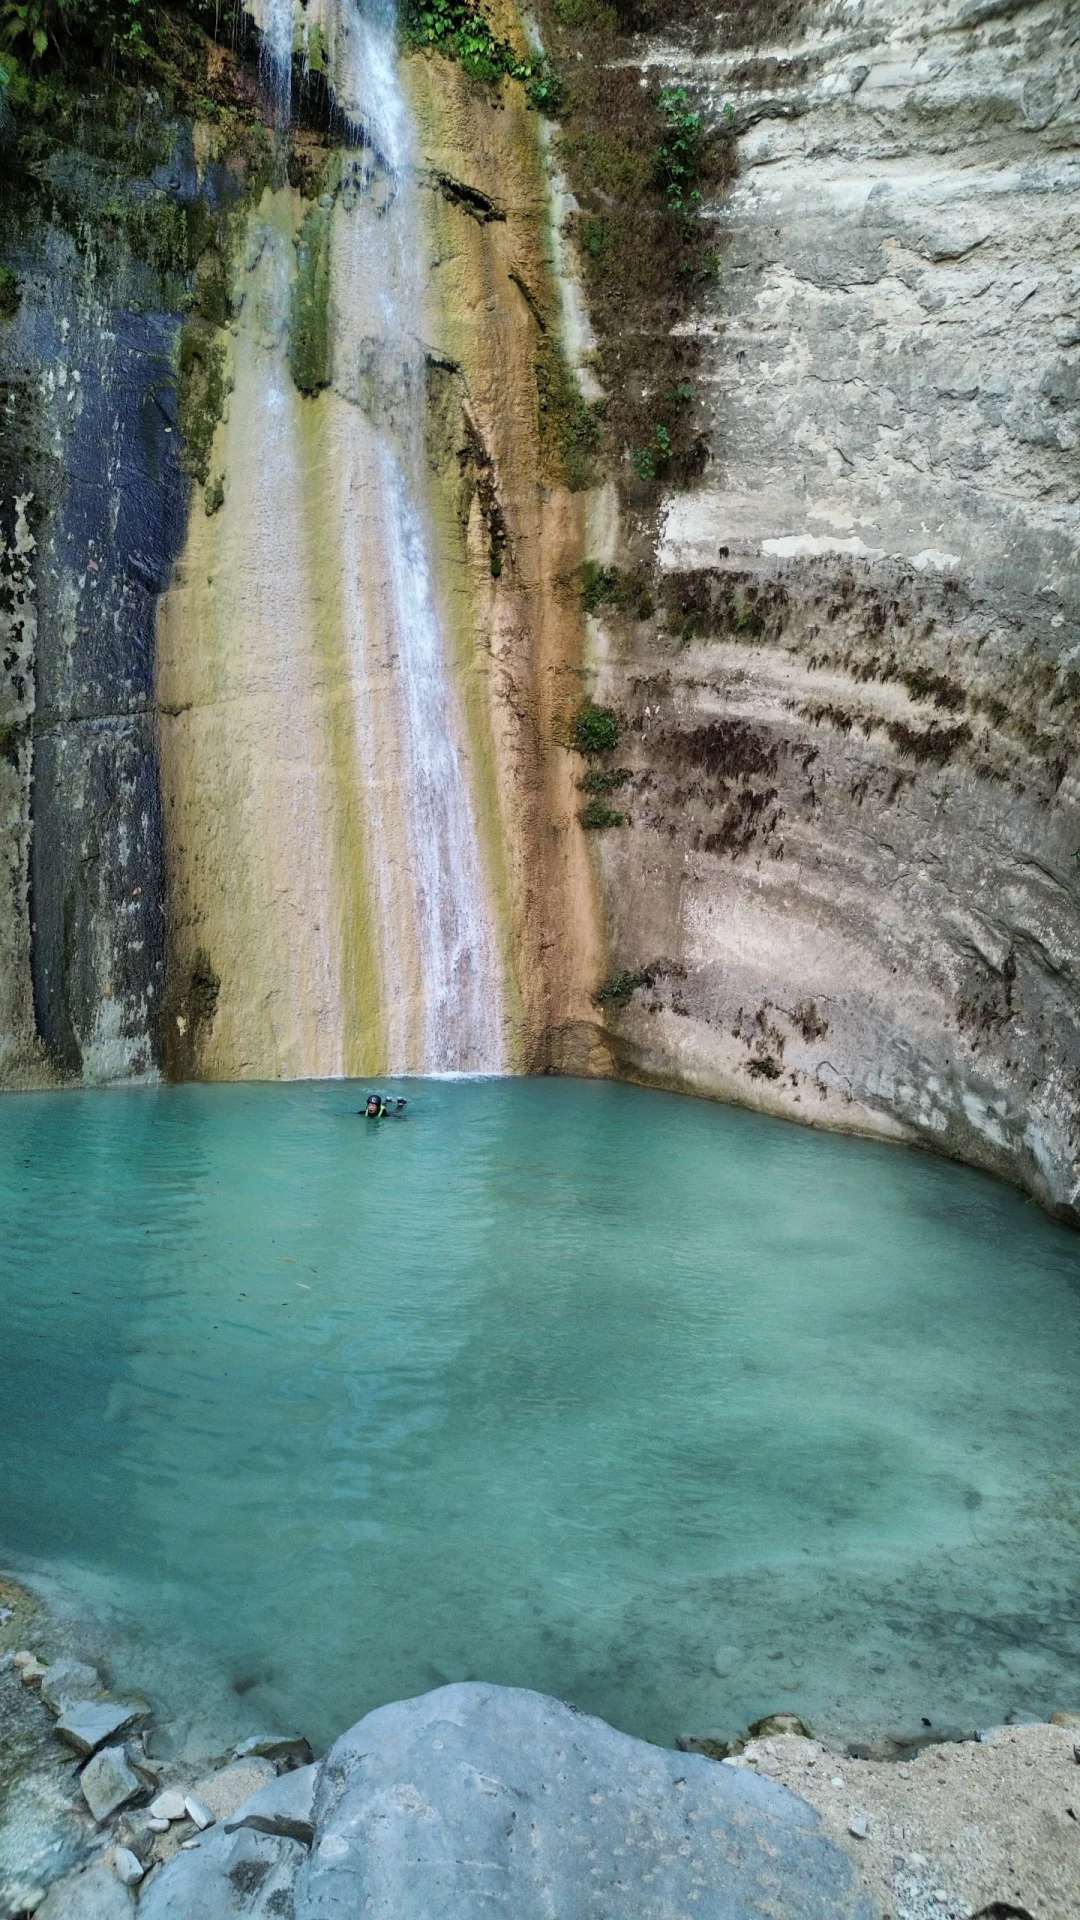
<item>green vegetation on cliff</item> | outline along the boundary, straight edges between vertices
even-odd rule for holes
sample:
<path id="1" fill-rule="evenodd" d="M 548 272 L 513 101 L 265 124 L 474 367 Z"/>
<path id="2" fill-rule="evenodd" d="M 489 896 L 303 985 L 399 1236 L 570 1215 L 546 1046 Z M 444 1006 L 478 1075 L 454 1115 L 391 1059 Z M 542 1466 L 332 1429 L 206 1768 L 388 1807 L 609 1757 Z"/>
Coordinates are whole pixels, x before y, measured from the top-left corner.
<path id="1" fill-rule="evenodd" d="M 542 54 L 521 58 L 507 42 L 496 35 L 482 9 L 467 0 L 405 0 L 401 10 L 401 33 L 406 44 L 417 46 L 429 45 L 449 57 L 457 59 L 471 76 L 493 86 L 505 76 L 523 83 L 530 105 L 548 114 L 557 110 L 560 89 L 556 78 Z"/>

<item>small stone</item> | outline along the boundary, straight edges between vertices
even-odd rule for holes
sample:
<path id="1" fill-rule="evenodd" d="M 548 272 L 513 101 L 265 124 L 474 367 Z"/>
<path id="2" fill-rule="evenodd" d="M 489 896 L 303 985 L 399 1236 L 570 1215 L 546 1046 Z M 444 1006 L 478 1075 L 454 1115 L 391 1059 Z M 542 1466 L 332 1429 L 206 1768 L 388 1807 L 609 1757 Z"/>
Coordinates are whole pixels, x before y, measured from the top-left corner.
<path id="1" fill-rule="evenodd" d="M 114 1862 L 114 1869 L 118 1878 L 122 1884 L 129 1887 L 138 1883 L 143 1877 L 145 1871 L 137 1856 L 129 1848 L 119 1847 L 116 1851 Z"/>
<path id="2" fill-rule="evenodd" d="M 1066 1728 L 1080 1728 L 1080 1711 L 1070 1710 L 1058 1710 L 1049 1715 L 1049 1724 Z"/>
<path id="3" fill-rule="evenodd" d="M 12 1657 L 12 1663 L 14 1667 L 21 1670 L 27 1665 L 36 1663 L 37 1656 L 27 1650 L 23 1649 L 15 1652 Z"/>
<path id="4" fill-rule="evenodd" d="M 87 1664 L 76 1660 L 60 1660 L 50 1664 L 41 1685 L 41 1697 L 54 1713 L 62 1714 L 67 1706 L 90 1698 L 101 1690 L 101 1680 L 96 1670 Z"/>
<path id="5" fill-rule="evenodd" d="M 186 1814 L 185 1796 L 176 1789 L 166 1789 L 151 1802 L 149 1812 L 152 1819 L 161 1820 L 167 1823 L 183 1819 Z"/>
<path id="6" fill-rule="evenodd" d="M 68 1705 L 56 1723 L 56 1733 L 78 1753 L 89 1756 L 113 1736 L 150 1711 L 143 1703 L 128 1703 L 110 1700 L 88 1701 L 84 1700 Z"/>
<path id="7" fill-rule="evenodd" d="M 186 1851 L 195 1850 L 200 1846 L 200 1841 L 194 1838 L 181 1842 L 181 1849 Z"/>
<path id="8" fill-rule="evenodd" d="M 848 1831 L 855 1837 L 862 1839 L 868 1838 L 869 1822 L 867 1814 L 862 1811 L 856 1811 L 851 1814 L 848 1824 Z"/>
<path id="9" fill-rule="evenodd" d="M 102 1822 L 131 1802 L 143 1789 L 143 1783 L 127 1762 L 123 1747 L 103 1747 L 87 1764 L 79 1778 L 82 1791 L 95 1821 Z"/>
<path id="10" fill-rule="evenodd" d="M 835 1788 L 842 1788 L 845 1784 L 843 1776 L 838 1775 L 831 1778 L 831 1786 Z"/>
<path id="11" fill-rule="evenodd" d="M 170 1825 L 169 1819 L 151 1815 L 147 1823 L 149 1827 L 153 1832 L 158 1833 L 167 1832 Z"/>
<path id="12" fill-rule="evenodd" d="M 194 1794 L 190 1794 L 185 1797 L 185 1807 L 188 1815 L 200 1830 L 204 1830 L 214 1824 L 215 1816 L 207 1806 Z"/>
<path id="13" fill-rule="evenodd" d="M 47 1671 L 46 1665 L 35 1659 L 23 1664 L 20 1671 L 21 1682 L 25 1686 L 36 1685 L 42 1680 Z"/>

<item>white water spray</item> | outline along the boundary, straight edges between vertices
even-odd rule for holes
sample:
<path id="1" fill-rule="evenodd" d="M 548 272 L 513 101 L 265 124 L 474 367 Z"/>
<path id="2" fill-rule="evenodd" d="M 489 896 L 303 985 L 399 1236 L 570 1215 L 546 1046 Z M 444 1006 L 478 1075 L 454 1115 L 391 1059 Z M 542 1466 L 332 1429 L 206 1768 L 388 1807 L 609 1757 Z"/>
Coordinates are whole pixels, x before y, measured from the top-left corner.
<path id="1" fill-rule="evenodd" d="M 342 545 L 350 574 L 351 644 L 372 678 L 373 664 L 388 669 L 389 718 L 398 744 L 397 766 L 367 769 L 384 990 L 392 1069 L 437 1072 L 497 1072 L 505 1066 L 500 970 L 492 915 L 465 762 L 465 731 L 449 668 L 424 507 L 424 445 L 427 355 L 422 338 L 424 243 L 413 161 L 411 125 L 398 74 L 394 10 L 390 0 L 333 0 L 328 21 L 329 63 L 336 105 L 355 143 L 335 215 L 332 266 L 333 386 L 356 410 L 356 426 L 349 436 Z M 422 1004 L 421 1028 L 401 1018 L 413 976 Z M 370 725 L 356 716 L 361 762 L 370 750 Z M 390 865 L 403 828 L 408 854 L 405 870 Z"/>

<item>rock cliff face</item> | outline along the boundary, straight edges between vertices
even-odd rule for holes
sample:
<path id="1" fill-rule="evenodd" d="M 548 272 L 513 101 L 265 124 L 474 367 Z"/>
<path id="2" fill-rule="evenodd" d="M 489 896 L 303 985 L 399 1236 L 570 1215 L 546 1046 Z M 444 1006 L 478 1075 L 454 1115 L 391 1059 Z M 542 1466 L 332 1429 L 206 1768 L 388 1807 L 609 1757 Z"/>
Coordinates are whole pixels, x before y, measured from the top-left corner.
<path id="1" fill-rule="evenodd" d="M 1075 1210 L 1080 1189 L 1078 906 L 1080 899 L 1078 448 L 1080 444 L 1080 21 L 1068 5 L 868 3 L 802 7 L 779 41 L 761 27 L 742 45 L 736 13 L 701 28 L 692 47 L 651 39 L 636 50 L 643 74 L 685 84 L 708 121 L 737 135 L 738 176 L 704 212 L 717 232 L 720 278 L 683 326 L 699 347 L 697 399 L 709 460 L 697 484 L 663 500 L 659 516 L 660 613 L 645 622 L 602 611 L 592 623 L 599 694 L 622 712 L 625 826 L 598 837 L 616 987 L 606 1015 L 616 1070 L 742 1101 L 811 1121 L 924 1141 L 1022 1181 L 1053 1206 Z M 610 536 L 596 558 L 615 563 L 626 554 Z"/>
<path id="2" fill-rule="evenodd" d="M 1078 1015 L 1080 608 L 1080 24 L 1067 1 L 797 0 L 732 8 L 543 0 L 541 19 L 565 76 L 590 70 L 641 124 L 678 87 L 723 156 L 690 219 L 712 240 L 675 300 L 659 285 L 649 320 L 597 292 L 612 198 L 654 191 L 629 147 L 594 132 L 583 186 L 581 138 L 542 128 L 513 81 L 485 87 L 435 53 L 405 60 L 424 225 L 428 509 L 468 780 L 491 898 L 512 1067 L 618 1073 L 740 1101 L 810 1122 L 928 1143 L 1016 1179 L 1071 1218 L 1080 1204 L 1080 1021 Z M 375 854 L 401 878 L 409 853 L 376 830 L 396 765 L 376 722 L 394 660 L 379 653 L 379 583 L 366 616 L 372 647 L 349 650 L 347 512 L 363 518 L 372 471 L 344 474 L 341 425 L 357 402 L 330 364 L 331 236 L 349 180 L 339 131 L 308 102 L 293 125 L 285 174 L 267 159 L 252 65 L 211 47 L 203 84 L 225 105 L 195 126 L 148 94 L 133 120 L 55 141 L 16 186 L 5 249 L 21 298 L 2 304 L 5 682 L 0 708 L 0 1079 L 10 1085 L 80 1078 L 378 1071 L 391 1059 L 390 1014 L 415 1023 L 422 982 L 388 993 L 373 931 Z M 272 352 L 290 366 L 296 484 L 284 539 L 259 509 L 252 447 Z M 591 762 L 598 831 L 585 831 L 568 721 L 586 689 L 619 715 L 620 744 Z M 632 454 L 665 383 L 679 375 L 676 456 Z M 278 237 L 290 268 L 289 318 L 269 342 L 257 286 Z M 275 656 L 244 644 L 269 575 L 280 603 Z M 607 400 L 606 447 L 596 451 L 594 346 Z M 522 48 L 521 21 L 506 5 L 491 17 Z"/>

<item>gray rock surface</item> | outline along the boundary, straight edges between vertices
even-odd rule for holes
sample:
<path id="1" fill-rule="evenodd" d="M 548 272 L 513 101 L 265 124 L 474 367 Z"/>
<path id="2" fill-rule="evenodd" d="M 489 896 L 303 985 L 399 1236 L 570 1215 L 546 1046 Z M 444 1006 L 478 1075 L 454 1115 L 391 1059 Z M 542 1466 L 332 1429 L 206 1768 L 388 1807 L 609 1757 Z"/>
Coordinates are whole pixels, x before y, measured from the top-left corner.
<path id="1" fill-rule="evenodd" d="M 132 1724 L 150 1710 L 144 1704 L 106 1700 L 84 1700 L 68 1706 L 56 1723 L 56 1733 L 79 1754 L 90 1755 L 114 1735 Z"/>
<path id="2" fill-rule="evenodd" d="M 37 1920 L 130 1920 L 135 1912 L 135 1904 L 131 1892 L 119 1882 L 111 1868 L 100 1861 L 81 1872 L 67 1876 L 52 1887 L 44 1902 L 37 1910 Z"/>
<path id="3" fill-rule="evenodd" d="M 103 1821 L 135 1799 L 144 1788 L 144 1783 L 129 1765 L 122 1746 L 103 1747 L 89 1760 L 80 1777 L 82 1791 L 95 1821 Z"/>
<path id="4" fill-rule="evenodd" d="M 225 1820 L 226 1831 L 232 1832 L 244 1827 L 260 1832 L 288 1837 L 310 1847 L 314 1837 L 314 1801 L 319 1769 L 314 1764 L 284 1774 L 252 1795 Z"/>
<path id="5" fill-rule="evenodd" d="M 147 1881 L 139 1905 L 139 1920 L 229 1920 L 236 1914 L 268 1920 L 293 1920 L 292 1894 L 299 1868 L 306 1856 L 305 1849 L 291 1839 L 262 1835 L 247 1829 L 228 1835 L 223 1828 L 214 1828 L 192 1851 L 183 1851 Z"/>
<path id="6" fill-rule="evenodd" d="M 56 1714 L 62 1714 L 68 1706 L 86 1700 L 101 1690 L 101 1681 L 96 1669 L 83 1662 L 71 1658 L 50 1663 L 41 1683 L 41 1698 Z"/>

